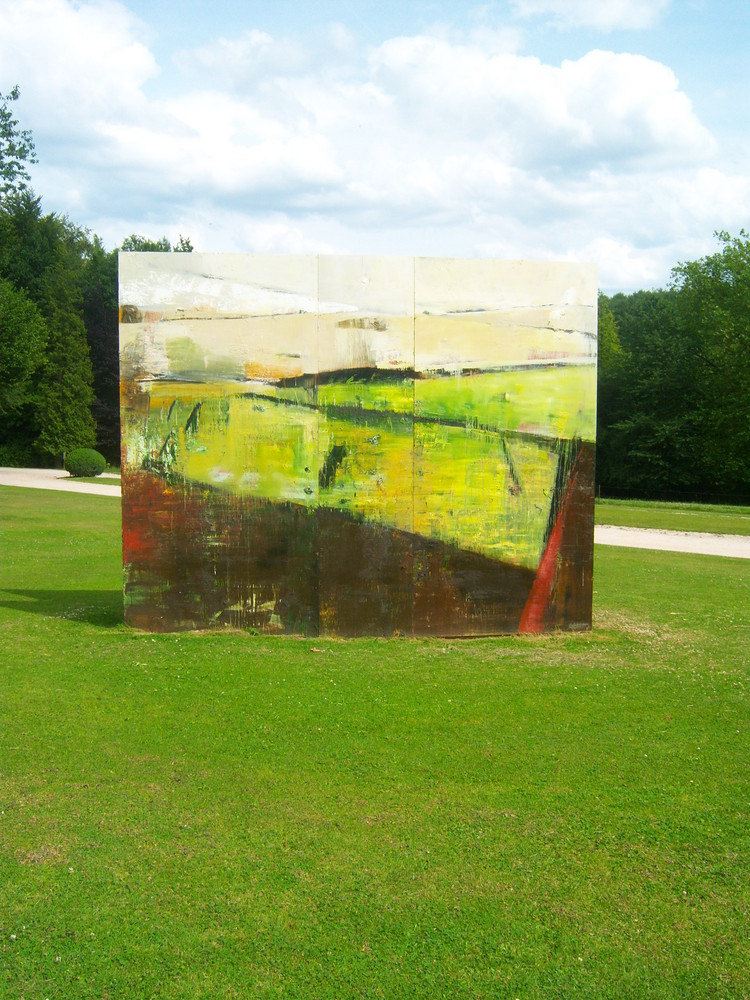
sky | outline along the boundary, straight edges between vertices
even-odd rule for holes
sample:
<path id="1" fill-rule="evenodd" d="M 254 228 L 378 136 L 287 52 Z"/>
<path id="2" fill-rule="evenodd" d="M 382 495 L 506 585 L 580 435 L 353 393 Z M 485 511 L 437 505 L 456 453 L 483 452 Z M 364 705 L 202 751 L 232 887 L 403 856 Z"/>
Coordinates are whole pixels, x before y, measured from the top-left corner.
<path id="1" fill-rule="evenodd" d="M 406 0 L 179 0 L 0 0 L 0 93 L 20 86 L 13 114 L 33 132 L 39 162 L 30 171 L 45 210 L 59 212 L 115 248 L 128 234 L 188 236 L 199 251 L 334 253 L 545 259 L 594 262 L 605 292 L 667 286 L 673 265 L 717 251 L 716 231 L 750 228 L 750 8 L 747 0 Z"/>

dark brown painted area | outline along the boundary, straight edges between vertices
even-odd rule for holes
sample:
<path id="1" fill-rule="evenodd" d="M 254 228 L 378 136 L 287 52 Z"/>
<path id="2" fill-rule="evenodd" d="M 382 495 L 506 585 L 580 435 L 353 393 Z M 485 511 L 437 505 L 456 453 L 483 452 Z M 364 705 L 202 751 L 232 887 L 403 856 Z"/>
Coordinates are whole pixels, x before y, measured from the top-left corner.
<path id="1" fill-rule="evenodd" d="M 355 519 L 340 512 L 321 508 L 318 512 L 320 633 L 344 636 L 410 634 L 412 630 L 412 573 L 413 559 L 412 536 L 374 523 Z"/>
<path id="2" fill-rule="evenodd" d="M 187 485 L 168 485 L 154 474 L 143 472 L 123 477 L 123 542 L 125 569 L 125 619 L 130 625 L 152 631 L 167 631 L 227 625 L 257 629 L 261 631 L 317 635 L 318 611 L 317 581 L 318 577 L 314 514 L 300 506 L 268 504 Z"/>
<path id="3" fill-rule="evenodd" d="M 262 501 L 186 484 L 169 484 L 151 472 L 137 472 L 123 477 L 123 539 L 125 570 L 125 621 L 149 631 L 168 631 L 229 625 L 269 633 L 354 635 L 480 635 L 517 632 L 536 573 L 431 539 L 354 518 L 343 512 Z M 540 619 L 543 630 L 590 628 L 591 621 L 593 542 L 593 445 L 583 445 L 561 488 L 559 537 L 551 583 L 545 593 Z"/>
<path id="4" fill-rule="evenodd" d="M 545 625 L 548 630 L 557 627 L 568 629 L 590 629 L 592 619 L 594 532 L 594 480 L 595 444 L 584 443 L 570 474 L 561 542 L 556 562 L 554 583 L 545 614 Z"/>
<path id="5" fill-rule="evenodd" d="M 230 625 L 272 632 L 343 635 L 457 635 L 515 631 L 534 576 L 533 572 L 493 561 L 481 555 L 323 509 L 313 511 L 291 504 L 272 504 L 184 485 L 169 485 L 153 474 L 142 472 L 123 479 L 125 586 L 125 615 L 127 623 L 153 632 Z"/>

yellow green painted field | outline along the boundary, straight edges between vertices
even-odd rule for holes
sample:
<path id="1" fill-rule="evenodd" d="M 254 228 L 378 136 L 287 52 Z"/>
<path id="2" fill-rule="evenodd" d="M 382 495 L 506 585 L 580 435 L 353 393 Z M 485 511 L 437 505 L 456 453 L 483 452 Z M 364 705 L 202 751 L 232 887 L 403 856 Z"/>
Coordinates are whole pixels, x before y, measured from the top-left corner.
<path id="1" fill-rule="evenodd" d="M 432 537 L 531 569 L 539 565 L 558 465 L 557 437 L 592 437 L 596 413 L 579 402 L 593 399 L 593 367 L 566 367 L 411 380 L 331 382 L 312 388 L 261 383 L 181 383 L 161 381 L 150 384 L 147 419 L 130 412 L 125 430 L 129 463 L 236 493 L 277 501 L 332 508 L 401 530 Z"/>
<path id="2" fill-rule="evenodd" d="M 418 416 L 450 421 L 459 421 L 492 429 L 533 433 L 545 437 L 567 439 L 578 437 L 585 441 L 595 440 L 596 412 L 596 365 L 567 365 L 555 367 L 519 369 L 404 380 L 399 383 L 350 381 L 325 384 L 317 387 L 317 403 L 321 406 L 349 406 L 386 411 L 414 413 Z M 300 391 L 281 389 L 281 394 Z"/>

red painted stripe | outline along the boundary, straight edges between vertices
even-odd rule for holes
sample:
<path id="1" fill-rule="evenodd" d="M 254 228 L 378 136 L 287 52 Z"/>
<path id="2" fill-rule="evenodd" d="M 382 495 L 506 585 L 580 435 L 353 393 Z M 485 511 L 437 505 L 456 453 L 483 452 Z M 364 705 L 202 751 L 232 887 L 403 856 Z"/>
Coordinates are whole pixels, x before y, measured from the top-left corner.
<path id="1" fill-rule="evenodd" d="M 522 614 L 519 625 L 519 633 L 537 633 L 545 630 L 545 615 L 548 609 L 555 580 L 556 566 L 563 535 L 566 516 L 578 477 L 578 467 L 583 448 L 581 449 L 575 459 L 563 500 L 557 518 L 538 568 L 536 577 Z"/>

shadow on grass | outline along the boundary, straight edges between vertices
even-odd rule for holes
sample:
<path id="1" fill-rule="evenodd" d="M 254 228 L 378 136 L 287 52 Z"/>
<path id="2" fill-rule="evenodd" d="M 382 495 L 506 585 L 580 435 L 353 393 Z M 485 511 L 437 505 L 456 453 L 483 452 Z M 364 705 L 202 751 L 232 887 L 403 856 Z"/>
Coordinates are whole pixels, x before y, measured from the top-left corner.
<path id="1" fill-rule="evenodd" d="M 114 627 L 123 623 L 123 595 L 121 590 L 27 590 L 3 588 L 0 592 L 0 607 L 20 611 L 83 622 L 102 627 Z"/>

